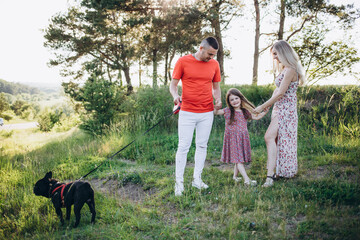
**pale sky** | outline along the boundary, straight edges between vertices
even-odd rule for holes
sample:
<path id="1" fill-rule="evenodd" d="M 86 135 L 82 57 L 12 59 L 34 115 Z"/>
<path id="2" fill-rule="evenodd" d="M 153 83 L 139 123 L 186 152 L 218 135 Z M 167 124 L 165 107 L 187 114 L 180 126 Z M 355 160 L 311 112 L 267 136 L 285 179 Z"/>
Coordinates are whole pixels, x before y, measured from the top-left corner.
<path id="1" fill-rule="evenodd" d="M 59 74 L 59 68 L 48 68 L 47 63 L 51 57 L 50 52 L 43 45 L 44 39 L 42 29 L 46 28 L 51 17 L 60 11 L 65 11 L 68 6 L 68 0 L 37 0 L 33 1 L 23 0 L 14 1 L 4 0 L 0 0 L 0 27 L 1 31 L 0 44 L 0 78 L 7 81 L 24 83 L 33 82 L 48 83 L 59 85 L 64 79 Z M 224 33 L 224 43 L 231 52 L 231 59 L 225 59 L 225 72 L 229 77 L 226 83 L 251 84 L 252 72 L 254 42 L 254 21 L 242 19 L 236 21 L 242 21 L 242 23 L 233 22 L 231 30 Z M 259 71 L 259 84 L 267 84 L 272 82 L 272 76 L 264 71 L 271 69 L 270 55 L 266 53 L 261 57 Z M 347 78 L 342 79 L 328 80 L 319 84 L 359 84 L 355 81 Z M 133 85 L 137 85 L 137 67 L 134 65 L 132 75 Z M 359 30 L 354 30 L 354 34 L 360 37 Z M 360 29 L 359 21 L 358 20 L 356 29 Z M 243 21 L 249 21 L 244 28 Z M 360 44 L 358 40 L 357 47 L 360 52 Z M 355 2 L 350 0 L 344 1 L 340 3 L 349 2 Z M 359 63 L 356 70 L 360 71 Z M 151 81 L 149 78 L 148 82 L 150 85 Z"/>

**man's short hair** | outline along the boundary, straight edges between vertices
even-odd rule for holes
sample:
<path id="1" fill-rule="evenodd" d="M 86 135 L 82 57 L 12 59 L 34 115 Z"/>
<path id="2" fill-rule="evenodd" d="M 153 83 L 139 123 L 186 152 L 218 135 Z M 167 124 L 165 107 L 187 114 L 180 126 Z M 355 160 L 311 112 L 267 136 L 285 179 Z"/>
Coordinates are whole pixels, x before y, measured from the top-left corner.
<path id="1" fill-rule="evenodd" d="M 201 42 L 201 46 L 204 47 L 206 47 L 211 46 L 213 49 L 218 50 L 219 46 L 218 41 L 217 42 L 216 38 L 212 37 L 209 37 L 205 39 Z"/>

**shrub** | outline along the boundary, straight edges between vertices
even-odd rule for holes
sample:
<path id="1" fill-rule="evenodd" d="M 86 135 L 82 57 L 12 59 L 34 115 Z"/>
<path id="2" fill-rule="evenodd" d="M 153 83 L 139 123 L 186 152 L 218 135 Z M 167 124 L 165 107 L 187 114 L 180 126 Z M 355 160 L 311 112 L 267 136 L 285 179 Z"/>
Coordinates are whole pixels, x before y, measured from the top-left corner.
<path id="1" fill-rule="evenodd" d="M 53 128 L 56 123 L 58 123 L 62 114 L 62 112 L 57 112 L 46 109 L 45 109 L 43 113 L 41 114 L 40 115 L 38 121 L 40 131 L 48 132 L 49 131 Z"/>
<path id="2" fill-rule="evenodd" d="M 77 85 L 72 87 L 71 83 L 64 85 L 65 91 L 68 94 L 77 101 L 82 101 L 85 112 L 81 115 L 82 121 L 81 128 L 90 133 L 95 135 L 99 135 L 103 134 L 105 130 L 109 128 L 117 113 L 121 111 L 121 106 L 125 99 L 125 93 L 123 88 L 115 82 L 108 81 L 100 77 L 92 76 L 85 83 L 84 87 L 81 88 Z"/>

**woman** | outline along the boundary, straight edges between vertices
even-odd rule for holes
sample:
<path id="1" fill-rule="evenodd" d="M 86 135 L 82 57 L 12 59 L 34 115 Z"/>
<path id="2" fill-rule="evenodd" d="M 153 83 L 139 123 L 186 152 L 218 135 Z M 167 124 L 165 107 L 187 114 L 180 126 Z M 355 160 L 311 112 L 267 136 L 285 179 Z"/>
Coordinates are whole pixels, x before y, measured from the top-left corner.
<path id="1" fill-rule="evenodd" d="M 272 54 L 274 62 L 274 70 L 279 73 L 275 81 L 276 87 L 271 98 L 263 104 L 259 106 L 255 109 L 255 113 L 260 113 L 269 107 L 274 104 L 271 118 L 271 122 L 265 134 L 265 139 L 268 157 L 267 162 L 267 176 L 266 181 L 263 186 L 268 187 L 273 185 L 273 181 L 276 176 L 290 178 L 294 176 L 297 172 L 298 167 L 297 162 L 297 129 L 298 125 L 297 106 L 297 99 L 296 92 L 299 84 L 303 83 L 305 79 L 304 71 L 298 56 L 290 45 L 286 41 L 280 40 L 274 44 L 270 50 Z M 274 170 L 276 166 L 276 174 Z"/>

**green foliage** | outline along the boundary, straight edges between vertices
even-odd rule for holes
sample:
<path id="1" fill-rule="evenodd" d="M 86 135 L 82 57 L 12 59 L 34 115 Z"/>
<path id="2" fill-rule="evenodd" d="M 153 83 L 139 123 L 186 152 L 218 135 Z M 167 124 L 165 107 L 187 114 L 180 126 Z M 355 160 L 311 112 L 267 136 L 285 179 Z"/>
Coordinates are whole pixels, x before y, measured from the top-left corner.
<path id="1" fill-rule="evenodd" d="M 11 105 L 11 109 L 15 112 L 14 113 L 19 116 L 20 114 L 21 116 L 22 108 L 25 106 L 26 109 L 26 102 L 21 100 L 17 100 Z"/>
<path id="2" fill-rule="evenodd" d="M 7 121 L 9 121 L 15 117 L 15 115 L 13 111 L 9 110 L 6 111 L 1 113 L 1 117 L 5 119 Z"/>
<path id="3" fill-rule="evenodd" d="M 352 72 L 352 66 L 359 62 L 360 58 L 356 49 L 350 46 L 348 42 L 338 41 L 333 41 L 329 42 L 325 41 L 327 35 L 331 32 L 332 28 L 327 23 L 317 23 L 317 24 L 303 29 L 301 35 L 297 40 L 293 41 L 295 50 L 298 53 L 303 65 L 306 69 L 307 81 L 313 84 L 320 80 L 339 73 L 344 75 L 347 73 Z"/>
<path id="4" fill-rule="evenodd" d="M 8 82 L 4 80 L 0 79 L 0 92 L 7 93 L 13 95 L 15 95 L 23 93 L 27 93 L 32 95 L 35 94 L 39 94 L 40 92 L 40 90 L 36 88 L 34 88 L 18 83 L 14 83 Z"/>
<path id="5" fill-rule="evenodd" d="M 55 59 L 51 60 L 50 64 L 54 66 L 61 66 L 66 74 L 74 76 L 74 79 L 81 79 L 86 73 L 100 75 L 110 81 L 114 79 L 118 80 L 122 70 L 125 76 L 128 90 L 128 92 L 132 92 L 132 88 L 129 69 L 135 59 L 137 49 L 135 45 L 140 39 L 134 40 L 137 35 L 141 33 L 138 26 L 129 27 L 126 23 L 126 20 L 132 17 L 131 11 L 142 13 L 137 7 L 138 2 L 134 2 L 134 6 L 126 4 L 128 8 L 132 8 L 133 10 L 118 9 L 115 11 L 109 9 L 118 7 L 118 3 L 111 1 L 104 1 L 100 4 L 91 1 L 83 0 L 78 6 L 71 9 L 64 14 L 59 14 L 53 17 L 51 23 L 45 31 L 45 46 L 55 52 Z"/>
<path id="6" fill-rule="evenodd" d="M 116 115 L 121 111 L 121 105 L 125 99 L 125 95 L 124 90 L 120 86 L 115 83 L 110 82 L 102 78 L 90 77 L 85 84 L 82 90 L 82 95 L 83 103 L 86 113 L 82 116 L 83 122 L 80 126 L 83 129 L 93 134 L 102 134 L 104 130 L 108 128 Z"/>
<path id="7" fill-rule="evenodd" d="M 6 99 L 5 100 L 5 96 L 4 93 L 0 93 L 0 117 L 2 113 L 7 110 L 10 109 L 10 105 Z"/>
<path id="8" fill-rule="evenodd" d="M 300 126 L 311 131 L 320 132 L 327 134 L 337 134 L 345 136 L 356 137 L 360 136 L 359 130 L 360 118 L 359 114 L 360 98 L 360 89 L 356 86 L 345 86 L 341 87 L 329 86 L 327 87 L 314 86 L 308 87 L 300 88 L 301 95 L 299 97 L 299 110 Z"/>
<path id="9" fill-rule="evenodd" d="M 3 137 L 8 138 L 12 136 L 13 135 L 13 131 L 9 131 L 1 130 L 0 132 L 0 136 Z"/>
<path id="10" fill-rule="evenodd" d="M 129 96 L 129 104 L 126 105 L 125 108 L 128 113 L 128 118 L 130 122 L 125 128 L 131 131 L 142 131 L 149 128 L 162 119 L 172 113 L 173 102 L 167 86 L 163 86 L 157 89 L 154 89 L 148 86 L 144 87 L 140 87 L 137 92 Z M 163 129 L 171 127 L 174 122 L 169 119 L 167 119 L 158 127 Z"/>
<path id="11" fill-rule="evenodd" d="M 40 114 L 38 121 L 38 123 L 40 131 L 47 132 L 51 131 L 51 130 L 57 122 L 58 123 L 62 114 L 62 112 L 58 112 L 47 109 L 45 109 L 42 114 Z"/>

